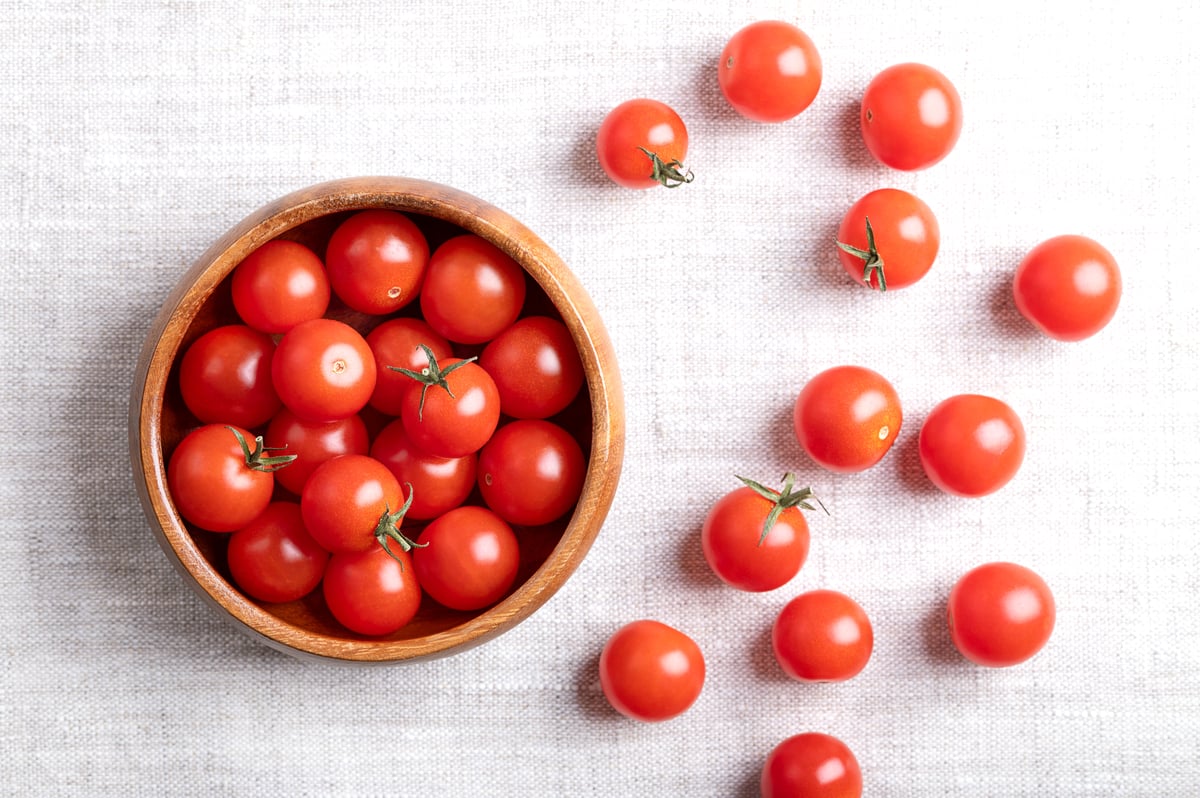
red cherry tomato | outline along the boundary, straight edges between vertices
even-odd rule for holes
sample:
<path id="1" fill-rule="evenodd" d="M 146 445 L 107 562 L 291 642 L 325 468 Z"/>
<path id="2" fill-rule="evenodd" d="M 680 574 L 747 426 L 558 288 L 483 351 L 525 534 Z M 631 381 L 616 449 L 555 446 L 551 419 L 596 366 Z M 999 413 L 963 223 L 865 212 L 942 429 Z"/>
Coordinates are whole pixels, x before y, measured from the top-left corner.
<path id="1" fill-rule="evenodd" d="M 793 118 L 809 107 L 818 93 L 822 79 L 822 63 L 815 44 L 802 30 L 784 21 L 759 21 L 746 26 L 732 36 L 722 52 L 718 68 L 720 90 L 735 110 L 751 120 L 774 123 Z"/>
<path id="2" fill-rule="evenodd" d="M 305 525 L 317 543 L 332 553 L 361 552 L 386 543 L 390 551 L 405 547 L 405 540 L 398 529 L 407 508 L 402 487 L 390 470 L 381 463 L 368 456 L 350 454 L 336 457 L 320 465 L 305 483 L 301 498 L 301 509 Z"/>
<path id="3" fill-rule="evenodd" d="M 281 403 L 272 382 L 271 366 L 276 346 L 269 336 L 244 325 L 227 325 L 210 330 L 189 346 L 182 359 L 180 367 L 180 388 L 186 407 L 203 423 L 229 423 L 245 428 L 254 428 L 266 423 L 280 407 Z"/>
<path id="4" fill-rule="evenodd" d="M 919 437 L 919 455 L 924 471 L 933 483 L 946 492 L 964 497 L 979 497 L 997 491 L 1014 477 L 1023 460 L 1025 449 L 1025 432 L 1019 417 L 1006 403 L 992 397 L 968 394 L 955 396 L 941 402 L 932 410 L 922 426 Z"/>
<path id="5" fill-rule="evenodd" d="M 212 532 L 232 532 L 245 526 L 268 507 L 274 487 L 274 470 L 285 464 L 266 454 L 261 441 L 244 429 L 211 423 L 188 433 L 171 454 L 168 464 L 168 487 L 177 511 L 188 522 Z"/>
<path id="6" fill-rule="evenodd" d="M 473 360 L 447 359 L 440 362 L 434 358 L 422 372 L 406 371 L 414 382 L 405 390 L 400 416 L 411 441 L 418 447 L 431 455 L 450 458 L 462 457 L 476 451 L 487 442 L 496 428 L 500 416 L 499 396 L 492 378 Z"/>
<path id="7" fill-rule="evenodd" d="M 526 526 L 545 524 L 561 517 L 573 509 L 581 493 L 586 471 L 585 457 L 577 441 L 563 428 L 545 420 L 518 420 L 499 428 L 479 453 L 478 480 L 480 491 L 486 504 L 509 523 Z"/>
<path id="8" fill-rule="evenodd" d="M 692 180 L 692 173 L 683 166 L 688 146 L 688 134 L 683 121 L 675 111 L 665 104 L 651 99 L 640 98 L 627 101 L 614 108 L 604 119 L 597 133 L 597 153 L 601 167 L 614 182 L 628 188 L 645 189 L 657 186 L 677 187 Z"/>
<path id="9" fill-rule="evenodd" d="M 518 541 L 511 528 L 495 513 L 477 506 L 464 506 L 450 511 L 429 524 L 420 535 L 412 555 L 416 575 L 421 586 L 430 597 L 447 607 L 457 610 L 475 610 L 490 606 L 503 598 L 516 580 L 519 562 Z"/>
<path id="10" fill-rule="evenodd" d="M 762 798 L 862 798 L 862 777 L 860 765 L 852 752 L 841 740 L 826 734 L 810 732 L 789 737 L 774 748 L 768 756 L 763 768 L 760 781 Z"/>
<path id="11" fill-rule="evenodd" d="M 241 319 L 252 328 L 268 334 L 284 333 L 300 322 L 322 317 L 327 309 L 331 294 L 329 279 L 321 259 L 311 250 L 298 242 L 276 239 L 267 242 L 254 251 L 234 269 L 231 282 L 234 307 Z"/>
<path id="12" fill-rule="evenodd" d="M 347 324 L 335 320 L 322 318 L 298 324 L 282 337 L 272 362 L 272 376 L 275 387 L 284 404 L 298 416 L 309 421 L 330 421 L 354 415 L 366 405 L 374 390 L 376 379 L 376 367 L 373 353 L 361 335 Z"/>
<path id="13" fill-rule="evenodd" d="M 425 236 L 412 220 L 398 212 L 382 209 L 372 209 L 355 213 L 339 225 L 330 238 L 326 252 L 326 266 L 333 291 L 347 306 L 360 312 L 379 315 L 389 314 L 416 300 L 429 258 L 429 248 Z"/>
<path id="14" fill-rule="evenodd" d="M 419 609 L 422 594 L 409 553 L 394 548 L 392 557 L 379 546 L 365 551 L 334 554 L 329 560 L 323 582 L 323 593 L 327 606 L 337 621 L 353 632 L 369 636 L 383 636 L 399 630 L 412 620 Z"/>
<path id="15" fill-rule="evenodd" d="M 814 590 L 802 594 L 791 600 L 778 615 L 772 630 L 772 646 L 775 657 L 780 666 L 791 678 L 806 682 L 835 682 L 847 680 L 855 676 L 866 666 L 873 649 L 873 631 L 870 621 L 860 605 L 848 596 L 832 590 Z"/>
<path id="16" fill-rule="evenodd" d="M 228 563 L 233 580 L 243 592 L 256 599 L 267 602 L 286 602 L 300 599 L 313 591 L 321 581 L 329 555 L 310 535 L 304 525 L 299 505 L 293 502 L 274 502 L 248 525 L 232 534 L 228 547 Z"/>
<path id="17" fill-rule="evenodd" d="M 914 195 L 898 189 L 884 188 L 869 193 L 853 204 L 842 220 L 837 237 L 839 259 L 845 271 L 859 283 L 884 291 L 906 287 L 915 283 L 927 274 L 934 262 L 940 245 L 940 231 L 936 218 L 928 205 Z"/>
<path id="18" fill-rule="evenodd" d="M 946 76 L 929 66 L 916 63 L 903 63 L 885 69 L 869 83 L 862 101 L 860 122 L 864 142 L 874 157 L 887 166 L 906 171 L 924 169 L 942 160 L 953 148 L 958 139 L 962 125 L 962 106 L 958 92 Z"/>
<path id="19" fill-rule="evenodd" d="M 421 311 L 428 324 L 446 338 L 459 343 L 474 344 L 489 341 L 514 322 L 520 314 L 526 295 L 525 272 L 518 263 L 493 244 L 475 235 L 462 235 L 448 240 L 436 249 L 431 258 L 420 297 Z"/>
<path id="20" fill-rule="evenodd" d="M 892 448 L 901 427 L 902 413 L 899 398 L 893 386 L 881 375 L 867 368 L 847 365 L 828 369 L 811 378 L 798 395 L 793 412 L 794 433 L 801 446 L 816 463 L 831 471 L 843 473 L 860 472 L 876 464 Z"/>
<path id="21" fill-rule="evenodd" d="M 318 466 L 334 457 L 346 454 L 366 455 L 369 448 L 369 440 L 366 426 L 361 416 L 355 415 L 329 422 L 313 422 L 302 419 L 283 407 L 271 420 L 264 437 L 269 445 L 296 458 L 289 466 L 275 473 L 276 483 L 299 497 L 307 480 Z"/>
<path id="22" fill-rule="evenodd" d="M 1115 259 L 1104 247 L 1094 240 L 1079 235 L 1063 235 L 1042 242 L 1027 254 L 1016 270 L 1013 290 L 1015 302 L 1021 314 L 1049 337 L 1064 341 L 1082 340 L 1099 332 L 1115 315 L 1122 293 L 1121 275 Z"/>
<path id="23" fill-rule="evenodd" d="M 562 322 L 546 317 L 531 316 L 520 319 L 489 343 L 480 356 L 479 363 L 492 377 L 499 393 L 502 413 L 518 419 L 547 418 L 562 411 L 573 401 L 583 384 L 584 377 L 581 359 L 569 332 Z"/>
<path id="24" fill-rule="evenodd" d="M 777 589 L 795 577 L 807 558 L 810 537 L 807 523 L 799 508 L 814 509 L 809 500 L 815 498 L 808 487 L 794 492 L 794 475 L 786 474 L 782 491 L 775 491 L 755 482 L 741 478 L 745 486 L 728 493 L 711 508 L 702 525 L 701 540 L 705 559 L 718 577 L 729 585 L 744 591 L 761 592 Z"/>
<path id="25" fill-rule="evenodd" d="M 412 486 L 412 502 L 405 517 L 416 520 L 427 520 L 436 518 L 463 504 L 475 486 L 477 469 L 477 455 L 473 453 L 457 458 L 445 458 L 429 455 L 412 443 L 400 419 L 396 419 L 382 429 L 371 444 L 370 456 L 388 467 L 401 485 L 407 483 Z"/>
<path id="26" fill-rule="evenodd" d="M 692 706 L 701 693 L 705 677 L 705 663 L 701 650 L 691 638 L 674 628 L 654 620 L 638 620 L 623 626 L 614 633 L 603 649 L 599 665 L 601 687 L 610 704 L 620 713 L 634 719 L 649 722 L 663 721 L 681 714 Z"/>
<path id="27" fill-rule="evenodd" d="M 1052 633 L 1056 616 L 1055 602 L 1049 588 L 1042 578 L 1026 567 L 1006 562 L 993 562 L 978 567 L 966 573 L 953 587 L 948 601 L 948 622 L 953 643 L 964 656 L 977 664 L 992 667 L 1007 667 L 1029 660 L 1044 647 Z"/>
<path id="28" fill-rule="evenodd" d="M 410 318 L 395 318 L 383 322 L 368 333 L 365 340 L 373 352 L 376 365 L 376 383 L 369 402 L 372 407 L 386 415 L 397 416 L 401 413 L 403 395 L 412 379 L 388 367 L 404 367 L 418 372 L 427 366 L 429 361 L 421 345 L 428 346 L 438 360 L 452 357 L 452 350 L 449 342 L 422 320 Z"/>

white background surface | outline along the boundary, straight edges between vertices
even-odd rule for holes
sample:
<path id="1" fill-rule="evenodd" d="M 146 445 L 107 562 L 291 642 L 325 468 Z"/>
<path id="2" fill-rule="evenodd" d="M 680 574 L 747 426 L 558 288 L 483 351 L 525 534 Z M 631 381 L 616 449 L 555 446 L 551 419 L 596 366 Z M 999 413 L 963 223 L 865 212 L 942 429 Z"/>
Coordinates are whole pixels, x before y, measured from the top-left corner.
<path id="1" fill-rule="evenodd" d="M 10 794 L 99 795 L 754 796 L 762 758 L 782 738 L 807 729 L 837 734 L 858 753 L 870 796 L 1188 796 L 1200 781 L 1200 545 L 1197 538 L 1200 304 L 1196 283 L 1198 13 L 1190 2 L 874 2 L 560 3 L 182 2 L 0 2 L 0 786 Z M 539 613 L 502 638 L 456 658 L 400 668 L 360 669 L 298 662 L 253 642 L 211 614 L 163 558 L 137 505 L 126 459 L 126 405 L 134 361 L 155 310 L 184 269 L 227 228 L 270 199 L 324 179 L 390 173 L 448 182 L 511 212 L 549 242 L 576 272 L 600 308 L 622 363 L 629 425 L 624 475 L 607 525 L 577 574 Z M 813 551 L 799 578 L 776 593 L 749 596 L 718 585 L 699 554 L 698 524 L 738 472 L 770 480 L 790 468 L 815 487 L 833 515 L 812 518 Z M 1059 599 L 1059 624 L 1047 650 L 1018 669 L 987 671 L 966 664 L 951 648 L 941 622 L 948 587 L 968 568 L 991 559 L 1017 560 L 1042 573 Z M 790 436 L 790 404 L 808 375 L 846 361 L 873 367 L 894 381 L 907 414 L 896 449 L 873 471 L 843 478 L 818 471 Z M 1097 338 L 1069 346 L 1036 335 L 1010 305 L 1010 274 L 1025 250 L 1065 231 L 1099 238 L 1122 264 L 1126 294 L 1116 320 Z M 927 61 L 952 78 L 965 101 L 964 133 L 953 155 L 926 173 L 900 174 L 871 162 L 856 133 L 856 101 L 875 72 L 902 60 Z M 933 404 L 962 391 L 1005 398 L 1024 419 L 1030 443 L 1023 470 L 1001 493 L 971 502 L 931 489 L 915 459 L 916 430 Z M 650 616 L 687 630 L 705 650 L 710 674 L 703 696 L 685 717 L 650 727 L 617 717 L 600 696 L 595 666 L 603 641 L 622 622 Z M 944 246 L 932 273 L 917 286 L 880 297 L 857 288 L 842 274 L 831 244 L 839 217 L 857 196 L 887 184 L 918 192 L 938 213 Z M 826 79 L 816 103 L 797 120 L 770 127 L 742 120 L 723 103 L 714 70 L 723 42 L 746 22 L 785 18 L 807 30 L 822 52 Z M 789 683 L 770 658 L 769 623 L 789 597 L 818 586 L 853 594 L 875 621 L 876 654 L 862 675 L 843 685 Z M 630 192 L 608 183 L 593 160 L 593 133 L 608 108 L 637 95 L 671 102 L 689 124 L 695 184 L 675 191 Z"/>

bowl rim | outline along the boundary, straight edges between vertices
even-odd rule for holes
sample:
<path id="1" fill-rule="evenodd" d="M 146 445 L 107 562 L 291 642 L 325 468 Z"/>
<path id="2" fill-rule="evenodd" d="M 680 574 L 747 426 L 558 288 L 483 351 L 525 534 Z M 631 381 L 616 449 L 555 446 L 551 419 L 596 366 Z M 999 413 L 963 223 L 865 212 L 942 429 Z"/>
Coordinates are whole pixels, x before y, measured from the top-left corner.
<path id="1" fill-rule="evenodd" d="M 329 661 L 390 663 L 445 656 L 482 644 L 523 621 L 554 595 L 582 560 L 596 539 L 615 494 L 624 454 L 623 394 L 614 349 L 590 296 L 558 255 L 526 226 L 507 213 L 470 194 L 436 182 L 405 177 L 369 176 L 326 181 L 294 191 L 257 208 L 215 241 L 175 283 L 146 334 L 132 384 L 129 412 L 130 459 L 139 500 L 159 543 L 174 566 L 207 602 L 242 630 L 279 651 Z M 260 245 L 300 225 L 325 215 L 379 207 L 430 216 L 484 238 L 515 259 L 545 292 L 565 323 L 584 363 L 591 408 L 591 448 L 581 498 L 554 549 L 533 574 L 502 601 L 454 627 L 419 638 L 395 640 L 335 638 L 297 627 L 259 607 L 234 587 L 203 556 L 169 498 L 161 425 L 165 388 L 170 370 L 197 312 L 238 263 Z"/>

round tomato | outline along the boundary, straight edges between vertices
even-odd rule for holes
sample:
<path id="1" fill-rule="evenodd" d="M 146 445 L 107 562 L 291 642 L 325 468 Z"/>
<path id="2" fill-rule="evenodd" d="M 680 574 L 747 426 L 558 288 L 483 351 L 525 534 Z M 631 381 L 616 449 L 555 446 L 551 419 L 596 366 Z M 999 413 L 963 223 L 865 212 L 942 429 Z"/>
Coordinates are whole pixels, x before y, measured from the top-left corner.
<path id="1" fill-rule="evenodd" d="M 293 502 L 273 502 L 256 518 L 231 536 L 228 547 L 228 565 L 234 581 L 240 589 L 255 599 L 267 602 L 286 602 L 299 599 L 313 591 L 321 581 L 329 555 L 311 536 L 304 525 L 299 505 Z"/>
<path id="2" fill-rule="evenodd" d="M 509 523 L 526 526 L 545 524 L 562 517 L 575 506 L 581 493 L 586 471 L 586 462 L 580 446 L 566 430 L 550 422 L 542 420 L 518 420 L 499 428 L 479 452 L 478 479 L 480 491 L 486 504 Z"/>
<path id="3" fill-rule="evenodd" d="M 778 615 L 772 630 L 772 646 L 775 657 L 780 666 L 791 678 L 806 682 L 835 682 L 847 680 L 855 676 L 866 666 L 873 649 L 873 629 L 867 616 L 859 604 L 844 594 L 830 590 L 814 590 L 802 594 L 791 600 Z"/>
<path id="4" fill-rule="evenodd" d="M 300 322 L 322 317 L 327 309 L 331 294 L 330 283 L 323 263 L 312 250 L 294 241 L 277 239 L 266 242 L 243 260 L 233 271 L 231 284 L 234 307 L 241 319 L 252 328 L 268 334 L 284 333 Z"/>
<path id="5" fill-rule="evenodd" d="M 334 457 L 346 454 L 366 455 L 369 448 L 368 430 L 359 414 L 328 422 L 305 421 L 284 407 L 271 420 L 264 437 L 275 448 L 296 457 L 288 468 L 279 470 L 275 475 L 277 484 L 299 497 L 307 480 L 318 466 Z"/>
<path id="6" fill-rule="evenodd" d="M 493 244 L 475 235 L 462 235 L 450 239 L 438 247 L 431 257 L 420 299 L 421 311 L 428 324 L 446 338 L 459 343 L 474 344 L 489 341 L 514 322 L 520 314 L 526 295 L 525 272 L 518 263 Z"/>
<path id="7" fill-rule="evenodd" d="M 429 349 L 425 349 L 430 364 L 419 372 L 405 368 L 394 369 L 413 379 L 404 392 L 400 417 L 411 442 L 431 455 L 449 458 L 463 457 L 479 450 L 491 437 L 499 421 L 500 411 L 499 398 L 494 381 L 472 358 L 465 360 L 452 358 L 439 362 Z"/>
<path id="8" fill-rule="evenodd" d="M 397 417 L 401 411 L 403 394 L 412 379 L 388 367 L 402 367 L 418 371 L 425 368 L 429 362 L 422 345 L 427 346 L 439 360 L 453 356 L 449 342 L 422 320 L 410 318 L 394 318 L 383 322 L 368 333 L 365 340 L 373 353 L 376 365 L 376 384 L 368 403 L 383 414 Z"/>
<path id="9" fill-rule="evenodd" d="M 874 157 L 887 166 L 906 171 L 924 169 L 940 161 L 952 150 L 960 135 L 962 124 L 962 108 L 959 94 L 953 85 L 943 74 L 929 66 L 917 63 L 903 63 L 885 69 L 869 83 L 862 100 L 860 121 L 864 142 Z"/>
<path id="10" fill-rule="evenodd" d="M 281 403 L 272 382 L 271 367 L 276 345 L 268 335 L 244 325 L 226 325 L 208 331 L 189 346 L 182 359 L 180 367 L 180 388 L 186 407 L 203 423 L 229 423 L 245 428 L 253 428 L 266 423 L 279 408 Z"/>
<path id="11" fill-rule="evenodd" d="M 301 323 L 291 329 L 279 342 L 272 363 L 272 376 L 275 387 L 284 404 L 298 416 L 309 421 L 330 421 L 354 415 L 366 405 L 374 390 L 376 379 L 376 367 L 373 353 L 363 337 L 349 325 L 339 321 L 322 318 Z"/>
<path id="12" fill-rule="evenodd" d="M 601 687 L 610 704 L 620 713 L 634 719 L 649 722 L 663 721 L 681 714 L 692 706 L 701 693 L 705 677 L 705 663 L 701 650 L 691 638 L 676 629 L 654 620 L 638 620 L 623 626 L 612 635 L 601 653 L 599 668 Z"/>
<path id="13" fill-rule="evenodd" d="M 693 175 L 682 164 L 687 152 L 688 136 L 684 122 L 675 111 L 664 103 L 650 99 L 640 98 L 624 102 L 609 112 L 600 126 L 597 137 L 597 153 L 601 167 L 614 182 L 628 188 L 645 189 L 660 185 L 672 188 L 692 181 Z"/>
<path id="14" fill-rule="evenodd" d="M 1040 651 L 1049 640 L 1055 623 L 1056 609 L 1050 589 L 1041 577 L 1026 567 L 1006 562 L 993 562 L 975 568 L 960 578 L 951 591 L 948 603 L 948 622 L 953 643 L 966 658 L 977 664 L 992 667 L 1007 667 L 1026 661 Z"/>
<path id="15" fill-rule="evenodd" d="M 857 759 L 845 743 L 831 735 L 809 732 L 790 737 L 778 744 L 769 754 L 763 768 L 760 782 L 762 798 L 862 798 L 862 773 Z"/>
<path id="16" fill-rule="evenodd" d="M 261 437 L 255 438 L 246 430 L 219 424 L 209 424 L 194 430 L 183 438 L 170 456 L 167 472 L 168 487 L 177 511 L 188 522 L 212 532 L 232 532 L 247 525 L 269 506 L 274 487 L 274 471 L 290 462 L 290 457 L 268 456 Z M 253 451 L 247 442 L 252 439 L 255 443 Z"/>
<path id="17" fill-rule="evenodd" d="M 581 359 L 569 332 L 562 322 L 547 317 L 529 316 L 517 321 L 488 344 L 480 356 L 479 363 L 492 377 L 499 393 L 502 413 L 518 419 L 547 418 L 565 409 L 574 399 L 583 385 L 584 377 Z"/>
<path id="18" fill-rule="evenodd" d="M 891 448 L 900 430 L 902 414 L 899 398 L 893 386 L 881 375 L 864 367 L 846 365 L 828 369 L 811 378 L 800 392 L 794 405 L 793 424 L 796 437 L 801 446 L 814 461 L 828 470 L 841 473 L 860 472 L 876 464 Z"/>
<path id="19" fill-rule="evenodd" d="M 940 243 L 940 232 L 936 218 L 927 204 L 912 194 L 899 189 L 883 188 L 869 193 L 853 204 L 842 220 L 837 237 L 838 254 L 843 268 L 859 283 L 882 291 L 901 288 L 914 284 L 928 273 L 936 257 Z"/>
<path id="20" fill-rule="evenodd" d="M 776 491 L 739 476 L 744 486 L 725 495 L 711 508 L 702 525 L 701 540 L 705 559 L 718 577 L 732 587 L 751 592 L 765 592 L 782 586 L 795 577 L 807 558 L 810 537 L 807 523 L 799 508 L 814 510 L 808 500 L 816 500 L 810 488 L 794 490 L 794 474 L 785 474 L 783 491 Z"/>
<path id="21" fill-rule="evenodd" d="M 326 266 L 333 291 L 347 306 L 360 312 L 379 315 L 390 314 L 416 299 L 429 258 L 429 247 L 425 236 L 413 221 L 401 213 L 384 209 L 371 209 L 355 213 L 340 224 L 331 235 L 326 252 Z"/>
<path id="22" fill-rule="evenodd" d="M 408 508 L 401 485 L 386 466 L 368 456 L 349 454 L 336 457 L 320 465 L 305 483 L 301 497 L 301 509 L 305 525 L 315 540 L 324 548 L 332 553 L 359 552 L 380 546 L 394 553 L 396 548 L 407 550 L 413 544 L 398 528 Z"/>
<path id="23" fill-rule="evenodd" d="M 818 93 L 822 79 L 822 63 L 815 45 L 805 33 L 795 26 L 783 21 L 759 21 L 746 26 L 732 36 L 723 50 L 718 67 L 719 85 L 723 94 L 734 109 L 749 119 L 762 122 L 781 122 L 793 118 L 809 107 Z"/>
<path id="24" fill-rule="evenodd" d="M 967 394 L 952 397 L 943 401 L 932 410 L 922 426 L 919 436 L 919 455 L 924 471 L 933 483 L 946 492 L 964 497 L 979 497 L 997 491 L 1014 477 L 1023 460 L 1025 449 L 1025 431 L 1017 414 L 1004 402 L 988 396 Z"/>
<path id="25" fill-rule="evenodd" d="M 412 501 L 405 517 L 416 520 L 431 520 L 461 505 L 475 487 L 477 455 L 473 453 L 457 458 L 444 458 L 430 455 L 412 444 L 401 419 L 396 419 L 382 429 L 371 444 L 370 456 L 385 465 L 402 485 L 406 483 L 411 485 Z"/>
<path id="26" fill-rule="evenodd" d="M 1022 315 L 1048 336 L 1063 341 L 1080 341 L 1099 332 L 1115 315 L 1122 293 L 1121 275 L 1115 259 L 1101 244 L 1087 237 L 1076 235 L 1063 235 L 1046 240 L 1031 250 L 1020 263 L 1015 273 L 1013 290 L 1015 303 Z"/>
<path id="27" fill-rule="evenodd" d="M 422 594 L 408 552 L 395 550 L 390 554 L 379 546 L 365 551 L 333 554 L 328 562 L 323 582 L 323 593 L 327 606 L 337 621 L 351 631 L 368 636 L 387 635 L 405 626 L 418 613 Z"/>
<path id="28" fill-rule="evenodd" d="M 482 507 L 464 506 L 450 511 L 429 524 L 420 535 L 412 557 L 417 578 L 421 586 L 430 597 L 445 606 L 457 610 L 475 610 L 490 606 L 504 597 L 516 579 L 519 563 L 518 541 L 511 528 L 496 514 Z"/>

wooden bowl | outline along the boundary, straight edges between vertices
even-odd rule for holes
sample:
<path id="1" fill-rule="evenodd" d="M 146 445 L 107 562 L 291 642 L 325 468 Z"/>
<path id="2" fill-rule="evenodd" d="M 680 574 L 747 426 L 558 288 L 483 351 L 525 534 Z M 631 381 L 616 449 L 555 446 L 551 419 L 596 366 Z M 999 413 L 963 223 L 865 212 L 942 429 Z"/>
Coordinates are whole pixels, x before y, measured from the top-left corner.
<path id="1" fill-rule="evenodd" d="M 293 654 L 340 661 L 393 662 L 453 654 L 496 637 L 532 614 L 562 586 L 584 557 L 598 534 L 616 489 L 623 457 L 624 418 L 619 374 L 613 350 L 595 307 L 573 274 L 545 243 L 512 216 L 466 193 L 436 183 L 393 177 L 369 177 L 331 181 L 292 193 L 259 209 L 224 235 L 203 254 L 171 291 L 147 336 L 135 374 L 130 407 L 130 447 L 136 486 L 146 515 L 164 551 L 186 579 L 223 616 L 272 647 Z M 501 602 L 483 611 L 461 612 L 444 608 L 426 597 L 417 618 L 396 633 L 379 639 L 356 635 L 339 626 L 325 606 L 319 589 L 303 600 L 271 605 L 248 598 L 230 582 L 224 554 L 228 537 L 193 528 L 177 513 L 167 489 L 166 461 L 184 434 L 199 423 L 185 407 L 179 390 L 178 362 L 189 344 L 206 331 L 222 324 L 237 323 L 227 277 L 259 245 L 278 237 L 301 241 L 322 255 L 331 231 L 351 213 L 372 207 L 406 212 L 426 234 L 432 247 L 463 231 L 485 238 L 517 261 L 527 271 L 526 313 L 558 315 L 570 331 L 584 366 L 586 386 L 572 406 L 554 419 L 579 439 L 588 461 L 583 493 L 573 513 L 551 526 L 517 529 L 521 544 L 521 566 L 515 586 Z M 334 303 L 329 314 L 363 327 L 369 321 Z"/>

